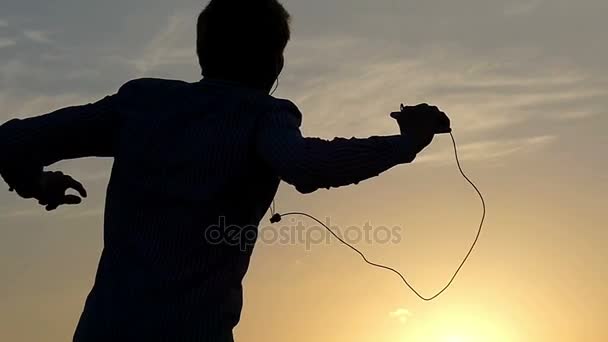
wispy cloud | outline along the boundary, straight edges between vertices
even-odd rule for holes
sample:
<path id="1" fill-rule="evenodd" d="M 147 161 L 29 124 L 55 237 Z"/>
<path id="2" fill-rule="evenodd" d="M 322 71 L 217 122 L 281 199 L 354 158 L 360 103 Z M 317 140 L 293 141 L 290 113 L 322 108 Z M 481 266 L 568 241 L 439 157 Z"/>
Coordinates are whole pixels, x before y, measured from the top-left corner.
<path id="1" fill-rule="evenodd" d="M 84 218 L 99 217 L 103 216 L 104 212 L 102 208 L 93 208 L 95 209 L 83 210 L 78 212 L 67 214 L 66 213 L 65 218 L 70 219 L 77 219 Z"/>
<path id="2" fill-rule="evenodd" d="M 27 94 L 24 95 L 13 92 L 0 92 L 0 107 L 2 111 L 0 113 L 0 122 L 9 117 L 38 115 L 42 113 L 47 113 L 60 108 L 77 104 L 82 104 L 91 102 L 90 98 L 84 97 L 78 94 L 70 94 L 54 96 L 43 95 L 35 96 Z"/>
<path id="3" fill-rule="evenodd" d="M 3 218 L 18 218 L 27 217 L 40 216 L 44 209 L 38 208 L 34 209 L 30 209 L 16 210 L 9 211 L 11 212 L 0 213 L 0 217 Z"/>
<path id="4" fill-rule="evenodd" d="M 389 317 L 390 317 L 399 321 L 400 323 L 405 324 L 412 315 L 412 313 L 408 310 L 403 308 L 399 308 L 389 313 Z"/>
<path id="5" fill-rule="evenodd" d="M 285 95 L 295 100 L 305 114 L 304 129 L 306 134 L 323 136 L 384 134 L 397 132 L 395 123 L 386 117 L 389 111 L 396 110 L 401 102 L 412 104 L 431 101 L 450 114 L 457 137 L 468 143 L 460 147 L 462 160 L 498 160 L 520 154 L 533 153 L 556 141 L 557 137 L 534 131 L 504 130 L 508 127 L 533 127 L 531 123 L 541 121 L 547 125 L 558 124 L 563 120 L 578 120 L 600 113 L 608 104 L 608 88 L 605 81 L 566 62 L 548 59 L 541 65 L 532 62 L 537 58 L 535 49 L 505 49 L 490 55 L 478 55 L 454 46 L 431 46 L 414 51 L 400 51 L 378 52 L 372 42 L 346 37 L 330 37 L 296 43 L 288 53 L 297 57 L 288 61 L 290 77 L 285 79 Z M 438 154 L 425 155 L 417 162 L 431 162 L 452 161 L 454 152 L 449 149 Z M 325 52 L 317 54 L 317 46 Z M 325 72 L 312 72 L 321 69 Z"/>
<path id="6" fill-rule="evenodd" d="M 22 33 L 26 38 L 34 42 L 38 43 L 47 44 L 52 43 L 52 41 L 49 37 L 49 33 L 45 31 L 39 30 L 26 30 Z"/>
<path id="7" fill-rule="evenodd" d="M 139 57 L 127 62 L 133 65 L 140 75 L 144 75 L 149 72 L 152 72 L 165 65 L 193 64 L 196 59 L 195 49 L 193 45 L 194 39 L 194 19 L 191 13 L 187 11 L 178 11 L 167 18 L 166 24 L 150 41 L 146 46 Z"/>
<path id="8" fill-rule="evenodd" d="M 110 171 L 108 170 L 109 171 L 104 171 L 93 173 L 88 174 L 84 176 L 79 177 L 79 180 L 85 182 L 95 182 L 108 181 L 110 177 Z"/>
<path id="9" fill-rule="evenodd" d="M 83 218 L 98 217 L 103 215 L 103 209 L 99 208 L 87 209 L 83 210 L 78 208 L 79 207 L 67 206 L 61 207 L 58 212 L 49 213 L 41 206 L 30 209 L 14 210 L 8 211 L 0 214 L 0 218 L 5 219 L 25 218 L 42 217 L 45 215 L 59 215 L 66 219 L 78 219 Z"/>
<path id="10" fill-rule="evenodd" d="M 543 4 L 544 0 L 519 0 L 514 3 L 511 1 L 506 5 L 504 11 L 505 15 L 510 16 L 526 15 L 530 14 L 539 8 Z"/>
<path id="11" fill-rule="evenodd" d="M 531 153 L 546 146 L 555 140 L 556 136 L 538 136 L 536 137 L 529 137 L 517 139 L 497 140 L 491 140 L 481 141 L 460 145 L 458 148 L 459 157 L 461 161 L 490 161 L 495 160 L 516 154 Z M 447 148 L 441 151 L 429 154 L 422 154 L 416 161 L 416 163 L 452 163 L 454 158 L 454 152 L 452 148 Z"/>
<path id="12" fill-rule="evenodd" d="M 15 40 L 10 38 L 6 38 L 0 37 L 0 48 L 4 48 L 9 47 L 16 45 L 16 41 Z"/>

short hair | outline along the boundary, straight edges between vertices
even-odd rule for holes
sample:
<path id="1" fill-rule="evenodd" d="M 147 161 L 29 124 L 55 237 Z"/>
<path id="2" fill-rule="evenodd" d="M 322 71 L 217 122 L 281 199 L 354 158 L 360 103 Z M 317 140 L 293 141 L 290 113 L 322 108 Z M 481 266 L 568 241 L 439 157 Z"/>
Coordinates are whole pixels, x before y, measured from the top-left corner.
<path id="1" fill-rule="evenodd" d="M 284 51 L 290 38 L 290 15 L 283 6 L 276 0 L 211 0 L 199 16 L 197 26 L 197 53 L 203 76 L 210 77 L 225 76 L 254 75 L 266 71 L 266 67 L 274 62 L 273 58 Z"/>

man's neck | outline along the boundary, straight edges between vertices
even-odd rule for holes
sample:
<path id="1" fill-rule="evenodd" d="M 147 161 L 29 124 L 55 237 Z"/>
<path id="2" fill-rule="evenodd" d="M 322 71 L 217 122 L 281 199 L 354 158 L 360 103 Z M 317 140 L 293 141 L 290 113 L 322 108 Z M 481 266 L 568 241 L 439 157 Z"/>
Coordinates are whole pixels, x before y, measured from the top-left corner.
<path id="1" fill-rule="evenodd" d="M 246 90 L 251 91 L 262 94 L 270 94 L 270 88 L 263 88 L 265 87 L 251 85 L 245 82 L 242 82 L 231 80 L 219 78 L 208 77 L 204 77 L 200 82 L 211 84 L 235 88 L 245 89 Z"/>
<path id="2" fill-rule="evenodd" d="M 204 77 L 204 79 L 235 86 L 240 87 L 252 89 L 263 92 L 267 94 L 271 91 L 273 85 L 264 85 L 265 82 L 247 81 L 234 79 L 223 77 L 211 77 L 207 76 L 209 77 Z"/>

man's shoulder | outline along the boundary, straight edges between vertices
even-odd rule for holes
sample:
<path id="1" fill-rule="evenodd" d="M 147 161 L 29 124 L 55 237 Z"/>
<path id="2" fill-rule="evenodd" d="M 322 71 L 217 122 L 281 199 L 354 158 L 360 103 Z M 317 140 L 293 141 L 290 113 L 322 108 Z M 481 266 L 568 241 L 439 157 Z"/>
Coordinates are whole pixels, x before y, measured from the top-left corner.
<path id="1" fill-rule="evenodd" d="M 302 114 L 300 110 L 296 104 L 292 101 L 288 99 L 276 98 L 271 96 L 267 96 L 264 102 L 265 111 L 272 113 L 285 115 L 289 115 L 301 120 Z"/>
<path id="2" fill-rule="evenodd" d="M 256 112 L 259 114 L 263 122 L 270 122 L 274 124 L 280 123 L 289 123 L 289 125 L 294 125 L 298 127 L 302 124 L 302 114 L 296 104 L 290 100 L 286 99 L 272 97 L 267 95 L 255 101 Z"/>
<path id="3" fill-rule="evenodd" d="M 193 84 L 183 81 L 179 80 L 175 80 L 155 78 L 139 78 L 127 82 L 120 88 L 120 92 L 125 93 L 138 93 L 143 92 L 150 93 L 150 92 L 174 90 L 182 89 L 190 87 Z"/>

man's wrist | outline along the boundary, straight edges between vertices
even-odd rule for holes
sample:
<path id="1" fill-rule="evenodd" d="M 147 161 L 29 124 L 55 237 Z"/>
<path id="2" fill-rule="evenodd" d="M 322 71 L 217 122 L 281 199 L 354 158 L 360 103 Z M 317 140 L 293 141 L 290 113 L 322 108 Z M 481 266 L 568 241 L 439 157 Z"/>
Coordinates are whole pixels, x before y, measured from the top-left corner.
<path id="1" fill-rule="evenodd" d="M 411 139 L 405 135 L 396 136 L 398 145 L 398 162 L 403 164 L 404 163 L 410 163 L 414 161 L 419 151 L 415 147 Z"/>
<path id="2" fill-rule="evenodd" d="M 43 172 L 43 167 L 29 166 L 30 167 L 4 168 L 0 169 L 0 174 L 7 184 L 20 195 L 32 196 L 40 189 Z"/>

